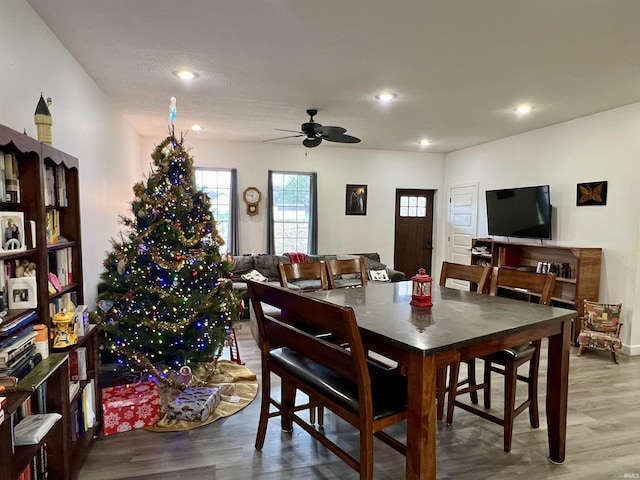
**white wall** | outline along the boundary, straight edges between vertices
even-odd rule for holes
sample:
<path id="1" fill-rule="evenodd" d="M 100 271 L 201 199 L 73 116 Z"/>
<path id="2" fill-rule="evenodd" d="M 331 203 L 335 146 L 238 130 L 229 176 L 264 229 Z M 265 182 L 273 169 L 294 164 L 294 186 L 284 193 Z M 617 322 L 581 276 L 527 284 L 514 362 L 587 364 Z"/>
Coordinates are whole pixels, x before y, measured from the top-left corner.
<path id="1" fill-rule="evenodd" d="M 301 146 L 253 143 L 198 141 L 196 132 L 190 132 L 183 143 L 188 147 L 197 167 L 238 168 L 238 187 L 240 195 L 247 186 L 257 186 L 263 193 L 263 199 L 259 207 L 260 213 L 254 217 L 246 216 L 243 203 L 240 212 L 240 253 L 263 253 L 267 251 L 266 198 L 267 192 L 268 170 L 314 172 L 318 173 L 319 253 L 378 252 L 383 263 L 393 266 L 395 188 L 417 188 L 441 190 L 444 173 L 444 156 L 439 154 L 381 151 L 343 148 L 334 148 L 327 142 L 311 150 Z M 345 216 L 346 184 L 366 184 L 368 188 L 367 216 Z M 142 155 L 149 158 L 154 148 L 162 139 L 143 138 Z"/>
<path id="2" fill-rule="evenodd" d="M 487 237 L 485 190 L 543 184 L 549 184 L 553 209 L 553 240 L 546 243 L 568 246 L 603 248 L 602 274 L 600 288 L 600 302 L 623 303 L 623 342 L 627 353 L 640 354 L 640 280 L 637 275 L 640 254 L 639 235 L 638 181 L 640 177 L 640 104 L 632 104 L 624 107 L 452 153 L 446 156 L 445 185 L 449 186 L 474 181 L 479 182 L 479 206 L 478 237 Z M 576 189 L 578 183 L 608 180 L 607 206 L 576 206 Z M 446 204 L 439 215 L 446 219 Z"/>
<path id="3" fill-rule="evenodd" d="M 139 158 L 140 138 L 119 113 L 114 110 L 108 100 L 26 2 L 22 0 L 0 0 L 0 118 L 0 123 L 21 132 L 25 130 L 29 136 L 38 138 L 33 115 L 42 91 L 45 98 L 51 97 L 53 102 L 50 108 L 53 119 L 53 146 L 79 159 L 85 303 L 92 305 L 96 296 L 96 289 L 106 252 L 110 247 L 109 239 L 119 233 L 118 215 L 124 212 L 133 196 L 131 187 L 143 175 Z"/>

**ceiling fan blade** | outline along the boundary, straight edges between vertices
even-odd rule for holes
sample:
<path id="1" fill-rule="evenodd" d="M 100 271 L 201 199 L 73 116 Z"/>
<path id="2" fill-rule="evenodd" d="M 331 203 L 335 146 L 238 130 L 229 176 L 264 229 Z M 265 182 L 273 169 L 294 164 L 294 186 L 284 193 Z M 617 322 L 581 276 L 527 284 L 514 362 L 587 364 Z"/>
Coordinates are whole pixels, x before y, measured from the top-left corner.
<path id="1" fill-rule="evenodd" d="M 287 132 L 298 133 L 302 134 L 304 132 L 300 131 L 297 131 L 285 129 L 274 128 L 274 130 Z"/>
<path id="2" fill-rule="evenodd" d="M 315 130 L 316 133 L 322 135 L 323 138 L 327 139 L 330 137 L 343 135 L 346 131 L 346 129 L 341 127 L 331 126 L 318 126 Z"/>
<path id="3" fill-rule="evenodd" d="M 304 134 L 300 134 L 298 135 L 293 135 L 281 137 L 269 139 L 267 140 L 263 140 L 263 142 L 267 142 L 284 139 L 291 138 L 295 138 L 304 136 Z"/>
<path id="4" fill-rule="evenodd" d="M 342 134 L 344 135 L 339 135 L 331 137 L 326 137 L 324 138 L 325 140 L 339 143 L 360 143 L 361 139 L 358 138 L 350 135 L 346 135 Z"/>
<path id="5" fill-rule="evenodd" d="M 303 144 L 305 147 L 312 148 L 318 146 L 322 141 L 322 137 L 316 137 L 314 138 L 307 138 L 303 140 Z"/>

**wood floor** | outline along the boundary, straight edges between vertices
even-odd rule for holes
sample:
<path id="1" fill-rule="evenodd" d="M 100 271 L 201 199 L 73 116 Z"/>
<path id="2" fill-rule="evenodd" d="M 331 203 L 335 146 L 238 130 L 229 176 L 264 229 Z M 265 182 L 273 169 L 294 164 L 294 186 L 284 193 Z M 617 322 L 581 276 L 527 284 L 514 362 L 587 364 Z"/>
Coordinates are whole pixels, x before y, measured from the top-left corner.
<path id="1" fill-rule="evenodd" d="M 508 478 L 586 480 L 640 478 L 640 356 L 630 357 L 622 356 L 617 366 L 606 353 L 589 352 L 580 357 L 576 357 L 576 349 L 572 347 L 571 358 L 566 462 L 559 466 L 547 461 L 548 450 L 544 398 L 546 390 L 546 349 L 542 355 L 540 391 L 541 428 L 531 429 L 526 412 L 515 420 L 512 453 L 503 453 L 501 427 L 459 409 L 455 411 L 453 427 L 442 422 L 437 428 L 437 478 L 444 480 L 484 480 Z M 290 434 L 280 432 L 279 419 L 271 419 L 264 448 L 261 453 L 253 450 L 260 403 L 257 398 L 252 404 L 237 414 L 204 427 L 185 432 L 159 433 L 137 430 L 97 439 L 80 474 L 80 480 L 152 479 L 157 480 L 191 479 L 206 480 L 310 480 L 357 479 L 357 474 L 298 427 Z M 404 477 L 404 457 L 378 441 L 375 452 L 375 480 L 398 480 Z M 327 411 L 325 421 L 326 434 L 341 441 L 357 455 L 358 436 L 352 429 Z M 240 353 L 247 366 L 260 377 L 259 353 L 247 323 L 238 332 Z M 493 409 L 500 409 L 502 390 L 499 376 L 495 376 Z M 402 436 L 402 425 L 394 432 Z"/>

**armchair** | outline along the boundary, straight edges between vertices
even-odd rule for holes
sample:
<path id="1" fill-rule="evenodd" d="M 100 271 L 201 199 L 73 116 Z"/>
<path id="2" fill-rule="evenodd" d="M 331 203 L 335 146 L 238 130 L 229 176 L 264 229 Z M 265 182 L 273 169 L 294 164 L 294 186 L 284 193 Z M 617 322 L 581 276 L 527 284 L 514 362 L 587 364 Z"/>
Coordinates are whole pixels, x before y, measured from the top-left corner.
<path id="1" fill-rule="evenodd" d="M 611 352 L 614 362 L 618 364 L 618 351 L 621 347 L 620 335 L 620 331 L 622 324 L 620 321 L 621 304 L 608 304 L 588 301 L 584 300 L 584 315 L 581 319 L 581 329 L 578 338 L 578 344 L 579 346 L 578 355 L 580 355 L 588 349 L 592 349 Z"/>

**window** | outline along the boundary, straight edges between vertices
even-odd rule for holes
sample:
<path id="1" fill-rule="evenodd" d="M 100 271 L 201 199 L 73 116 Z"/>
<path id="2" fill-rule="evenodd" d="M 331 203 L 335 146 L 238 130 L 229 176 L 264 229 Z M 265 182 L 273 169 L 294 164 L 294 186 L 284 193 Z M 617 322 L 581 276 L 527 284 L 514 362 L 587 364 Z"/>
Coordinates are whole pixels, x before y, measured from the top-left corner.
<path id="1" fill-rule="evenodd" d="M 317 247 L 316 184 L 316 173 L 277 172 L 269 171 L 269 221 L 270 253 L 277 254 L 292 252 L 316 253 Z"/>
<path id="2" fill-rule="evenodd" d="M 425 217 L 427 213 L 427 198 L 424 196 L 406 196 L 402 195 L 404 196 L 400 196 L 400 206 L 399 215 L 402 217 Z"/>
<path id="3" fill-rule="evenodd" d="M 228 251 L 235 253 L 233 234 L 234 212 L 238 206 L 235 205 L 235 171 L 230 169 L 196 168 L 195 169 L 195 180 L 197 188 L 204 191 L 209 197 L 211 201 L 211 207 L 219 234 L 225 242 L 225 246 L 220 249 L 221 253 Z"/>

